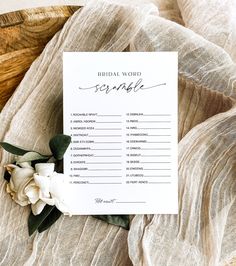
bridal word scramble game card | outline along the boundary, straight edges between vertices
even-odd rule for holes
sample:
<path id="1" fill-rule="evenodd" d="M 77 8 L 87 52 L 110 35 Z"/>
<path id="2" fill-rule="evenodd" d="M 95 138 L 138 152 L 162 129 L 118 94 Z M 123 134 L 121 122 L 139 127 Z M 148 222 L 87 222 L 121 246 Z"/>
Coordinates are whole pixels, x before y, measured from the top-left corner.
<path id="1" fill-rule="evenodd" d="M 63 82 L 64 134 L 70 135 L 72 139 L 70 146 L 64 157 L 64 172 L 69 178 L 69 189 L 66 201 L 69 205 L 72 213 L 80 215 L 89 214 L 172 214 L 177 213 L 178 206 L 177 173 L 177 111 L 178 107 L 177 90 L 177 52 L 170 52 L 64 52 L 63 57 Z"/>

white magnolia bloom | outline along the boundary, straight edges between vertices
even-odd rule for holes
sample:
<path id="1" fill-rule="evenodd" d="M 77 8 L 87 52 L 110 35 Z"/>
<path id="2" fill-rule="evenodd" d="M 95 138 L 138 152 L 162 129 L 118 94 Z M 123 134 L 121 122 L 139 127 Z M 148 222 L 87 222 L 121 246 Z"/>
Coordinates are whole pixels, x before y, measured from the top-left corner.
<path id="1" fill-rule="evenodd" d="M 8 164 L 6 168 L 11 175 L 10 181 L 7 185 L 7 192 L 11 194 L 12 198 L 19 204 L 23 206 L 31 204 L 32 211 L 34 215 L 40 214 L 46 204 L 51 205 L 55 205 L 59 210 L 65 214 L 70 214 L 64 202 L 64 196 L 66 192 L 66 187 L 68 182 L 68 178 L 63 174 L 58 173 L 54 171 L 55 163 L 40 163 L 35 165 L 35 171 L 29 163 L 22 163 L 20 167 L 16 165 L 12 164 Z"/>
<path id="2" fill-rule="evenodd" d="M 56 166 L 52 163 L 39 163 L 41 164 L 36 164 L 35 169 L 36 167 L 36 172 L 34 175 L 34 180 L 36 185 L 39 189 L 39 200 L 43 201 L 46 204 L 51 205 L 55 205 L 59 210 L 65 214 L 69 214 L 67 207 L 64 203 L 64 196 L 67 191 L 66 192 L 66 187 L 68 183 L 68 179 L 65 175 L 60 173 L 54 172 L 54 166 Z M 37 212 L 37 206 L 32 205 L 32 211 L 34 211 L 33 208 L 35 207 Z"/>
<path id="3" fill-rule="evenodd" d="M 34 170 L 29 163 L 25 163 L 23 168 L 22 166 L 22 168 L 13 164 L 9 164 L 5 166 L 7 170 L 11 175 L 11 177 L 10 181 L 7 185 L 6 189 L 7 191 L 15 202 L 22 206 L 25 206 L 29 204 L 29 201 L 27 196 L 24 191 L 27 186 L 31 183 L 33 179 L 33 175 L 35 172 Z"/>

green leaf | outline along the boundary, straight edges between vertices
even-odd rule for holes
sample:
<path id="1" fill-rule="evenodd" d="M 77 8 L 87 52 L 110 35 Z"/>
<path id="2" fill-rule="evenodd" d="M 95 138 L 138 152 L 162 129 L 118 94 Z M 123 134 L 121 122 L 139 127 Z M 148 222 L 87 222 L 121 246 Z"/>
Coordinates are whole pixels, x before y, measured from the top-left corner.
<path id="1" fill-rule="evenodd" d="M 28 227 L 29 235 L 31 236 L 37 229 L 39 233 L 40 233 L 46 230 L 47 229 L 58 220 L 62 213 L 54 206 L 46 205 L 43 210 L 39 215 L 35 215 L 31 212 L 28 219 Z"/>
<path id="2" fill-rule="evenodd" d="M 2 147 L 2 148 L 11 153 L 17 155 L 21 156 L 28 152 L 30 151 L 28 151 L 16 146 L 14 146 L 6 142 L 0 142 L 0 144 Z"/>
<path id="3" fill-rule="evenodd" d="M 63 160 L 57 160 L 55 163 L 55 171 L 58 173 L 63 173 Z"/>
<path id="4" fill-rule="evenodd" d="M 130 225 L 129 215 L 92 215 L 92 217 L 99 219 L 108 223 L 111 224 L 119 226 L 127 230 L 129 230 L 129 223 Z"/>
<path id="5" fill-rule="evenodd" d="M 28 231 L 30 236 L 36 231 L 43 222 L 49 215 L 55 207 L 55 206 L 46 205 L 43 210 L 39 215 L 35 215 L 31 212 L 28 219 Z"/>
<path id="6" fill-rule="evenodd" d="M 71 141 L 71 137 L 66 135 L 60 134 L 55 136 L 50 140 L 49 145 L 54 157 L 58 160 L 61 160 L 63 158 L 64 154 L 66 151 Z"/>
<path id="7" fill-rule="evenodd" d="M 30 152 L 28 152 L 23 155 L 17 162 L 17 164 L 20 163 L 33 161 L 40 160 L 45 160 L 49 158 L 49 156 L 42 155 L 39 153 L 32 151 Z"/>
<path id="8" fill-rule="evenodd" d="M 38 228 L 38 232 L 40 233 L 46 230 L 59 219 L 62 214 L 55 206 L 53 209 L 47 217 L 41 224 Z"/>

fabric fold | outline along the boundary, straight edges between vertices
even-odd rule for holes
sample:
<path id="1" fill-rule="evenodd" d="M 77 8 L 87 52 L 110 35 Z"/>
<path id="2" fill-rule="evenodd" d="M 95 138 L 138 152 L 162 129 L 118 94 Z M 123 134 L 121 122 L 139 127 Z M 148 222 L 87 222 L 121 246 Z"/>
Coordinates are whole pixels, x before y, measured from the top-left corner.
<path id="1" fill-rule="evenodd" d="M 235 238 L 232 234 L 235 230 L 236 225 L 232 220 L 232 216 L 236 213 L 231 209 L 235 201 L 236 191 L 235 169 L 236 161 L 236 144 L 235 140 L 236 122 L 236 108 L 234 107 L 229 111 L 215 116 L 209 119 L 205 122 L 195 127 L 180 141 L 179 148 L 179 215 L 138 215 L 133 219 L 129 236 L 129 250 L 130 256 L 134 265 L 164 265 L 168 266 L 181 265 L 185 266 L 226 265 L 235 255 Z M 230 244 L 225 242 L 224 239 L 230 240 Z"/>
<path id="2" fill-rule="evenodd" d="M 230 49 L 216 40 L 209 38 L 207 31 L 199 32 L 191 26 L 192 30 L 164 18 L 158 17 L 158 10 L 155 4 L 164 10 L 174 10 L 174 16 L 178 14 L 178 19 L 173 19 L 181 24 L 176 1 L 146 1 L 136 6 L 129 1 L 98 1 L 92 0 L 68 20 L 61 31 L 56 34 L 32 65 L 19 86 L 0 114 L 0 139 L 18 145 L 44 153 L 49 153 L 48 141 L 54 134 L 62 132 L 62 51 L 100 51 L 105 52 L 128 51 L 179 51 L 179 57 L 179 215 L 136 215 L 132 221 L 130 232 L 86 216 L 64 217 L 57 221 L 50 230 L 28 239 L 27 227 L 28 209 L 19 207 L 13 203 L 4 190 L 0 189 L 1 206 L 0 260 L 3 265 L 12 265 L 16 257 L 18 265 L 84 265 L 121 266 L 184 265 L 205 266 L 226 265 L 232 262 L 236 255 L 235 248 L 236 244 L 235 205 L 236 188 L 235 179 L 236 151 L 235 135 L 236 129 L 236 66 Z M 187 18 L 187 5 L 182 5 L 183 0 L 178 1 L 186 26 L 191 25 L 191 16 Z M 0 152 L 1 166 L 13 158 L 5 152 Z M 172 13 L 160 11 L 160 15 L 170 19 Z M 1 189 L 6 185 L 1 177 L 0 182 Z M 3 167 L 0 167 L 0 176 L 3 176 Z"/>
<path id="3" fill-rule="evenodd" d="M 183 0 L 178 0 L 178 2 L 184 22 L 187 28 L 191 29 L 211 42 L 216 44 L 223 48 L 232 58 L 236 63 L 236 49 L 235 45 L 236 41 L 236 1 L 232 0 L 215 0 L 205 1 Z"/>

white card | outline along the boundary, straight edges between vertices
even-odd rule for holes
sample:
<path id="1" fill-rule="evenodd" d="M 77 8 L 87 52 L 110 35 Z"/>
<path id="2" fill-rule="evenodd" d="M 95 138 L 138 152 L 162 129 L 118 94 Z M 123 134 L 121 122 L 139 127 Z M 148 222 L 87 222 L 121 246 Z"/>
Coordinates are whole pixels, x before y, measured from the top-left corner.
<path id="1" fill-rule="evenodd" d="M 64 157 L 64 173 L 70 177 L 69 192 L 65 200 L 69 205 L 72 214 L 84 215 L 95 214 L 176 214 L 178 209 L 177 141 L 177 126 L 178 122 L 177 113 L 178 108 L 177 89 L 177 71 L 178 59 L 177 52 L 91 52 L 65 52 L 63 56 L 63 76 L 64 134 L 72 136 L 72 142 Z"/>

